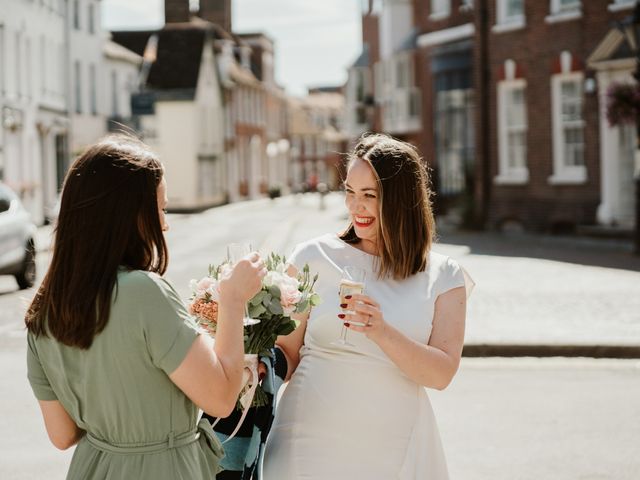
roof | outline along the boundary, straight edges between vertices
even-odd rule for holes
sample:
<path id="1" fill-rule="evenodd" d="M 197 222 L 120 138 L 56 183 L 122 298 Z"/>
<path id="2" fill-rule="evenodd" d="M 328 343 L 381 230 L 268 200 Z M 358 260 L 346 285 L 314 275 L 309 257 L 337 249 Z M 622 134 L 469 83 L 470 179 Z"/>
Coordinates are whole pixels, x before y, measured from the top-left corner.
<path id="1" fill-rule="evenodd" d="M 352 67 L 369 67 L 370 65 L 369 52 L 369 47 L 368 43 L 364 43 L 362 51 L 360 55 L 353 64 Z"/>
<path id="2" fill-rule="evenodd" d="M 113 41 L 107 40 L 103 46 L 103 52 L 106 57 L 113 60 L 119 60 L 127 62 L 138 65 L 142 63 L 142 56 L 132 51 Z"/>
<path id="3" fill-rule="evenodd" d="M 195 17 L 189 22 L 167 24 L 161 30 L 141 31 L 115 31 L 111 33 L 113 41 L 139 55 L 143 55 L 149 39 L 154 34 L 158 34 L 158 41 L 156 59 L 152 64 L 149 73 L 146 86 L 153 89 L 165 90 L 174 89 L 196 89 L 202 55 L 206 37 L 221 40 L 232 40 L 231 36 L 216 24 Z"/>

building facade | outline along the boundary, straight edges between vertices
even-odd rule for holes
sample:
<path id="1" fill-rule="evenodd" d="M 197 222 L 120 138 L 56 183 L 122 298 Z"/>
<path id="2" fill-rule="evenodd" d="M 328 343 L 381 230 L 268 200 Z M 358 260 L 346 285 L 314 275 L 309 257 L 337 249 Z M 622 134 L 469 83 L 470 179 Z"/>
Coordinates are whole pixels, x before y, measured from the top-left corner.
<path id="1" fill-rule="evenodd" d="M 456 222 L 479 227 L 549 231 L 571 231 L 582 224 L 633 228 L 634 131 L 632 127 L 611 127 L 606 120 L 607 91 L 614 82 L 632 83 L 633 57 L 616 24 L 633 11 L 634 0 L 431 0 L 370 2 L 363 18 L 363 55 L 352 68 L 347 86 L 347 107 L 351 137 L 364 127 L 383 131 L 416 144 L 431 167 L 438 213 L 450 215 Z M 394 111 L 387 92 L 410 92 L 413 87 L 404 79 L 413 77 L 420 94 L 420 130 L 407 132 L 397 128 L 401 122 L 388 122 Z M 366 98 L 370 80 L 374 85 L 374 107 Z M 395 25 L 395 36 L 384 33 L 387 25 Z M 401 43 L 399 30 L 408 35 Z M 361 83 L 351 79 L 366 78 Z"/>
<path id="2" fill-rule="evenodd" d="M 69 47 L 68 20 L 64 2 L 50 0 L 41 2 L 27 2 L 15 0 L 0 0 L 0 105 L 1 113 L 0 136 L 0 178 L 17 192 L 36 223 L 42 223 L 54 204 L 68 166 L 68 147 L 70 131 L 68 83 L 70 75 L 67 68 Z"/>

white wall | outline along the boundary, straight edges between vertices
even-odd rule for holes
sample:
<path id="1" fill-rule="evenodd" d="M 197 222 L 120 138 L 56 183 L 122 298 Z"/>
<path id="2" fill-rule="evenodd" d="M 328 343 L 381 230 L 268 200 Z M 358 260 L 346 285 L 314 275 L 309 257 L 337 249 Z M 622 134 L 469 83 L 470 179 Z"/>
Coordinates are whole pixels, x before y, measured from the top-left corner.
<path id="1" fill-rule="evenodd" d="M 106 108 L 105 113 L 107 117 L 112 117 L 129 118 L 131 115 L 131 95 L 135 88 L 139 70 L 138 64 L 108 57 L 105 60 L 105 73 L 104 77 L 105 87 L 103 94 Z"/>
<path id="2" fill-rule="evenodd" d="M 155 106 L 155 115 L 142 116 L 143 140 L 158 154 L 164 166 L 168 187 L 169 208 L 192 208 L 198 204 L 196 185 L 197 173 L 198 130 L 194 128 L 197 124 L 198 118 L 198 111 L 193 101 L 158 101 Z"/>
<path id="3" fill-rule="evenodd" d="M 17 191 L 36 222 L 42 223 L 45 210 L 55 202 L 59 180 L 56 170 L 56 158 L 55 141 L 56 135 L 68 133 L 68 121 L 64 112 L 67 107 L 65 13 L 59 0 L 46 0 L 41 2 L 18 0 L 0 0 L 0 108 L 0 165 L 3 171 L 4 181 Z"/>
<path id="4" fill-rule="evenodd" d="M 380 15 L 380 21 L 379 25 L 380 37 L 380 56 L 382 60 L 386 59 L 392 55 L 399 47 L 410 33 L 412 28 L 412 8 L 410 0 L 394 0 L 385 2 Z"/>
<path id="5" fill-rule="evenodd" d="M 103 49 L 103 43 L 107 40 L 101 26 L 100 2 L 96 0 L 68 0 L 68 7 L 70 51 L 70 89 L 72 130 L 71 147 L 72 154 L 78 154 L 87 146 L 106 134 L 106 119 L 110 96 L 106 94 L 107 90 Z M 91 22 L 89 12 L 93 7 L 93 33 L 89 30 Z M 79 109 L 75 91 L 79 91 L 80 105 Z M 92 97 L 95 98 L 95 111 L 92 111 Z M 78 64 L 80 76 L 76 75 L 76 64 Z M 75 22 L 76 14 L 76 4 L 78 23 L 77 27 Z M 92 66 L 95 72 L 92 79 Z"/>

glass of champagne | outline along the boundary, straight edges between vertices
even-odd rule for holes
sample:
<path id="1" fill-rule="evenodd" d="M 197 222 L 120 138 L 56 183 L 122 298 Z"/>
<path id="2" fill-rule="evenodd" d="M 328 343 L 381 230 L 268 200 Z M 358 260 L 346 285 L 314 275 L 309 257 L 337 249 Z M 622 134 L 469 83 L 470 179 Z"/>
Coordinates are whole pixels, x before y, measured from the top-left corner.
<path id="1" fill-rule="evenodd" d="M 232 243 L 227 246 L 227 258 L 230 263 L 234 265 L 245 257 L 250 254 L 252 249 L 250 243 Z M 243 322 L 245 326 L 254 325 L 261 322 L 259 319 L 254 319 L 249 316 L 248 305 L 249 304 L 245 304 L 244 311 L 244 315 Z"/>
<path id="2" fill-rule="evenodd" d="M 343 275 L 339 287 L 339 292 L 340 304 L 343 304 L 347 302 L 346 296 L 357 294 L 361 294 L 364 292 L 366 272 L 364 269 L 354 266 L 345 266 L 342 271 Z M 331 343 L 335 345 L 348 346 L 353 347 L 354 345 L 347 341 L 347 335 L 348 329 L 343 324 L 340 338 Z M 349 314 L 355 314 L 354 311 L 343 310 L 344 313 Z"/>

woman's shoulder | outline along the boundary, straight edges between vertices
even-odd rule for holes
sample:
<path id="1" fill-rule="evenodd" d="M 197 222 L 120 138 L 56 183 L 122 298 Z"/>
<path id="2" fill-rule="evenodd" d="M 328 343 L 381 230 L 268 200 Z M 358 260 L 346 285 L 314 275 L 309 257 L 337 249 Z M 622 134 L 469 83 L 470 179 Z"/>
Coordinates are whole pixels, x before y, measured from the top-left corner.
<path id="1" fill-rule="evenodd" d="M 458 266 L 457 262 L 449 256 L 430 250 L 429 253 L 429 257 L 428 266 L 430 270 L 440 270 L 453 267 L 454 266 Z"/>
<path id="2" fill-rule="evenodd" d="M 429 254 L 429 261 L 427 271 L 432 281 L 439 286 L 442 293 L 452 288 L 464 286 L 467 290 L 467 296 L 470 294 L 475 284 L 458 261 L 446 255 L 435 252 L 431 250 Z"/>
<path id="3" fill-rule="evenodd" d="M 132 292 L 133 294 L 164 295 L 174 290 L 171 286 L 165 279 L 155 272 L 140 270 L 120 270 L 118 277 L 118 289 Z"/>
<path id="4" fill-rule="evenodd" d="M 294 249 L 294 253 L 307 252 L 318 252 L 330 250 L 335 250 L 344 248 L 344 242 L 334 233 L 330 233 L 312 238 L 296 244 Z"/>

